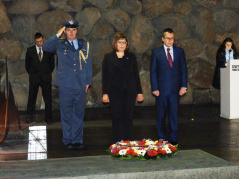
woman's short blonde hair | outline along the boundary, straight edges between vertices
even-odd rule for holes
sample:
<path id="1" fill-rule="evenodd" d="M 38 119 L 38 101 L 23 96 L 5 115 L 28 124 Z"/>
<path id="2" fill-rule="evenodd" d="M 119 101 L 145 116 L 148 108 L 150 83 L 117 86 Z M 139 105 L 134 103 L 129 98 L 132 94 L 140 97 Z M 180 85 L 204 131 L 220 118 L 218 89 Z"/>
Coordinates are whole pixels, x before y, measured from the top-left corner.
<path id="1" fill-rule="evenodd" d="M 125 41 L 127 42 L 125 51 L 128 51 L 129 49 L 129 43 L 128 39 L 126 35 L 122 33 L 118 33 L 118 35 L 117 33 L 113 40 L 112 45 L 113 50 L 117 52 L 118 51 L 117 48 L 117 44 L 118 40 L 123 39 L 127 40 Z"/>

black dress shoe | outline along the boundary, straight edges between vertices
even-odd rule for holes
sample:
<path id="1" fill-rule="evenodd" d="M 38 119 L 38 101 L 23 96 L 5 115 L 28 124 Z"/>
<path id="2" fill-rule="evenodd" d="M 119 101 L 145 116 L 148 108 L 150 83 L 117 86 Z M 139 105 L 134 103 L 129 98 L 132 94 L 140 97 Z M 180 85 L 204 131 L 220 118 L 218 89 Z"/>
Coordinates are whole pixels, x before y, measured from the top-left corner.
<path id="1" fill-rule="evenodd" d="M 43 120 L 45 121 L 47 125 L 51 125 L 52 124 L 51 120 L 52 121 L 51 119 L 47 119 Z"/>
<path id="2" fill-rule="evenodd" d="M 170 142 L 172 141 L 168 142 L 173 145 L 178 145 L 178 142 Z"/>
<path id="3" fill-rule="evenodd" d="M 177 148 L 181 148 L 181 145 L 177 143 L 179 142 L 172 142 L 170 143 L 174 146 L 177 146 Z"/>
<path id="4" fill-rule="evenodd" d="M 75 150 L 84 150 L 85 148 L 85 146 L 80 143 L 76 143 L 74 144 L 73 145 Z"/>
<path id="5" fill-rule="evenodd" d="M 74 147 L 72 143 L 70 143 L 66 145 L 66 150 L 68 150 L 69 151 L 74 149 Z"/>

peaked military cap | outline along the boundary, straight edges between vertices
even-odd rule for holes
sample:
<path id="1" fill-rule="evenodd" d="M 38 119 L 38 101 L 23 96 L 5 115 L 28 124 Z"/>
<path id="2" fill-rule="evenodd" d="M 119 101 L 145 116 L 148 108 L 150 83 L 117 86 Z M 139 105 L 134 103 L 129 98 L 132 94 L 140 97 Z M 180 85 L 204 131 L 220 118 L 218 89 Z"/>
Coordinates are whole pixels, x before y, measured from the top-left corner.
<path id="1" fill-rule="evenodd" d="M 79 23 L 77 21 L 73 20 L 69 20 L 65 22 L 64 21 L 63 26 L 65 26 L 67 28 L 78 28 L 79 27 Z"/>

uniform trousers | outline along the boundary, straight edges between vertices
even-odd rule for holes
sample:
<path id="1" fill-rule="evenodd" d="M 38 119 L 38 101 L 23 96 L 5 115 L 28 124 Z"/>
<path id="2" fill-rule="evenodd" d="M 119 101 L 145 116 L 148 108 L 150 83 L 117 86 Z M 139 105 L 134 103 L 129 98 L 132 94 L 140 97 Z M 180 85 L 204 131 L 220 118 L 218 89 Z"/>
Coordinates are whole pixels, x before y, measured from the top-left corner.
<path id="1" fill-rule="evenodd" d="M 117 142 L 121 140 L 131 140 L 133 124 L 132 117 L 135 104 L 136 96 L 133 95 L 133 96 L 129 94 L 125 91 L 123 94 L 123 95 L 118 96 L 119 94 L 114 96 L 112 95 L 109 96 L 110 100 L 110 105 L 112 117 L 113 118 L 112 125 L 113 132 L 114 142 Z"/>
<path id="2" fill-rule="evenodd" d="M 178 120 L 177 116 L 178 114 L 178 110 L 179 94 L 175 93 L 159 93 L 161 94 L 157 97 L 156 98 L 157 116 L 156 123 L 157 127 L 157 131 L 159 139 L 163 139 L 166 140 L 165 123 L 167 113 L 168 113 L 169 125 L 169 141 L 172 143 L 177 143 L 178 141 L 177 137 L 178 125 Z"/>
<path id="3" fill-rule="evenodd" d="M 27 106 L 27 114 L 29 115 L 33 115 L 35 110 L 36 101 L 39 87 L 40 86 L 42 90 L 42 93 L 45 104 L 45 119 L 50 120 L 52 119 L 52 86 L 51 82 L 45 82 L 41 80 L 40 82 L 30 82 L 29 87 L 29 94 Z"/>
<path id="4" fill-rule="evenodd" d="M 66 145 L 72 143 L 72 144 L 77 143 L 83 143 L 83 122 L 85 110 L 85 96 L 86 98 L 85 88 L 83 89 L 74 89 L 63 87 L 59 87 L 59 91 L 60 105 L 61 120 L 63 135 L 63 143 Z"/>

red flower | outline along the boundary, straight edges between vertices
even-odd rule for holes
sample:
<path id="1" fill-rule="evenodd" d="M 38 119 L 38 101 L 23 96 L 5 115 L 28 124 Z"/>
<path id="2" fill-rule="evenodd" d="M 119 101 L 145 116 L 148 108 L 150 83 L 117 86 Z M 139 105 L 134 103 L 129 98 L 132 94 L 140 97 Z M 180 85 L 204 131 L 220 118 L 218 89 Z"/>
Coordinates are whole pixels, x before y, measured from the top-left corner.
<path id="1" fill-rule="evenodd" d="M 161 154 L 165 155 L 166 154 L 166 150 L 162 150 L 160 147 L 158 150 L 159 155 L 160 154 Z"/>
<path id="2" fill-rule="evenodd" d="M 123 143 L 130 143 L 130 141 L 123 141 Z"/>
<path id="3" fill-rule="evenodd" d="M 157 156 L 158 154 L 158 152 L 154 150 L 152 150 L 152 149 L 148 151 L 147 154 L 149 156 L 154 157 L 152 156 Z"/>
<path id="4" fill-rule="evenodd" d="M 173 152 L 177 150 L 177 147 L 171 146 L 169 146 L 170 150 Z"/>
<path id="5" fill-rule="evenodd" d="M 120 150 L 117 148 L 113 148 L 112 154 L 118 154 Z"/>
<path id="6" fill-rule="evenodd" d="M 132 154 L 130 155 L 135 156 L 138 154 L 136 153 L 135 153 L 133 149 L 129 149 L 126 153 L 128 155 Z"/>
<path id="7" fill-rule="evenodd" d="M 163 143 L 163 141 L 159 141 L 161 142 L 157 142 L 156 145 L 157 146 L 161 146 Z"/>
<path id="8" fill-rule="evenodd" d="M 147 147 L 143 146 L 145 147 L 139 147 L 138 150 L 143 150 Z"/>
<path id="9" fill-rule="evenodd" d="M 127 149 L 127 147 L 126 146 L 122 146 L 121 149 Z"/>
<path id="10" fill-rule="evenodd" d="M 138 145 L 145 145 L 145 141 L 140 141 L 139 140 Z"/>
<path id="11" fill-rule="evenodd" d="M 112 146 L 110 146 L 109 148 L 111 151 L 112 147 Z"/>

